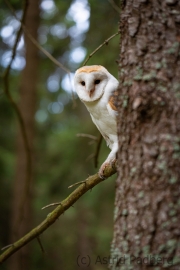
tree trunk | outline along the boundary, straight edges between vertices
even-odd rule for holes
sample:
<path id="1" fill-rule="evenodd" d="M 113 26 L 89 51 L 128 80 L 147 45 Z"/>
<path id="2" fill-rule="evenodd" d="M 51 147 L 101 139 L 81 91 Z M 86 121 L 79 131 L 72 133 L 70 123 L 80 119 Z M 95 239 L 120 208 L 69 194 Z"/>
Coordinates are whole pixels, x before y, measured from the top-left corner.
<path id="1" fill-rule="evenodd" d="M 36 97 L 37 84 L 38 62 L 38 50 L 25 35 L 26 59 L 26 65 L 22 73 L 22 77 L 20 87 L 20 102 L 19 106 L 25 125 L 30 150 L 32 167 L 31 165 L 31 171 L 27 171 L 27 158 L 21 131 L 18 131 L 17 142 L 17 160 L 15 178 L 13 190 L 12 207 L 11 230 L 11 242 L 15 241 L 24 235 L 32 226 L 32 204 L 31 206 L 32 198 L 32 193 L 33 159 L 33 150 L 34 128 L 34 120 Z M 29 3 L 25 23 L 27 28 L 35 39 L 37 39 L 37 32 L 39 24 L 39 1 L 30 0 Z M 10 269 L 16 270 L 29 268 L 29 248 L 26 246 L 10 258 Z"/>
<path id="2" fill-rule="evenodd" d="M 120 23 L 121 38 L 119 68 L 120 75 L 118 132 L 119 136 L 118 169 L 119 174 L 117 182 L 115 205 L 115 219 L 110 266 L 111 269 L 162 269 L 166 268 L 180 270 L 180 245 L 178 245 L 180 234 L 179 222 L 180 218 L 180 191 L 179 187 L 180 181 L 180 48 L 180 1 L 172 0 L 127 0 L 122 3 Z"/>

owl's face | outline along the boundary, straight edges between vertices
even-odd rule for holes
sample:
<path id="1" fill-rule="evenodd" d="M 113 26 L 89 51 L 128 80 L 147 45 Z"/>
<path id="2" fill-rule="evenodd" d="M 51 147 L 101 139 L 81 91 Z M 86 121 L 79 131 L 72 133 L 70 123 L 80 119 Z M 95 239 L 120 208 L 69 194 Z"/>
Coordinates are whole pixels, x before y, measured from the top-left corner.
<path id="1" fill-rule="evenodd" d="M 84 102 L 91 102 L 99 100 L 103 95 L 105 90 L 105 87 L 108 81 L 108 72 L 104 67 L 96 65 L 97 66 L 85 66 L 77 70 L 75 74 L 74 82 L 76 91 L 80 99 Z"/>

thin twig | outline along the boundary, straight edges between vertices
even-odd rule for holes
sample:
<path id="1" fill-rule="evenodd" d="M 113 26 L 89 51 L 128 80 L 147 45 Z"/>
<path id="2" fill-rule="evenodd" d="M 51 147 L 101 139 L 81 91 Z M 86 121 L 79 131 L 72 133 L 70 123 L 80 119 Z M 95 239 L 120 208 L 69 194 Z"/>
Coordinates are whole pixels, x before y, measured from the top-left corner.
<path id="1" fill-rule="evenodd" d="M 1 249 L 2 251 L 12 246 L 14 244 L 10 244 L 6 246 L 5 246 L 2 248 Z"/>
<path id="2" fill-rule="evenodd" d="M 101 145 L 102 141 L 102 137 L 103 138 L 101 134 L 100 135 L 98 139 L 97 137 L 90 134 L 78 133 L 80 134 L 76 134 L 76 136 L 81 137 L 86 137 L 94 140 L 88 144 L 90 144 L 94 143 L 95 140 L 97 143 L 96 151 L 95 154 L 93 154 L 89 155 L 87 159 L 85 160 L 87 161 L 94 157 L 94 165 L 96 169 L 98 166 L 98 158 Z"/>
<path id="3" fill-rule="evenodd" d="M 86 183 L 86 179 L 85 181 L 80 181 L 76 183 L 75 183 L 72 185 L 68 186 L 68 188 L 71 188 L 77 185 L 81 184 Z"/>
<path id="4" fill-rule="evenodd" d="M 79 133 L 75 135 L 78 137 L 86 137 L 97 141 L 99 139 L 97 137 L 90 134 Z"/>
<path id="5" fill-rule="evenodd" d="M 61 202 L 56 202 L 58 203 L 52 203 L 45 206 L 41 208 L 43 210 L 49 207 L 56 206 L 61 204 Z"/>
<path id="6" fill-rule="evenodd" d="M 86 64 L 89 60 L 99 49 L 105 45 L 107 45 L 110 40 L 119 34 L 119 30 L 118 32 L 114 34 L 110 37 L 107 39 L 93 51 L 86 59 L 83 64 L 83 66 L 86 65 Z"/>
<path id="7" fill-rule="evenodd" d="M 16 20 L 20 22 L 22 27 L 27 36 L 36 47 L 44 54 L 56 65 L 62 69 L 67 73 L 68 73 L 69 78 L 70 80 L 70 70 L 68 69 L 64 66 L 58 61 L 46 50 L 36 41 L 29 31 L 22 20 L 21 23 L 15 13 L 10 3 L 8 2 L 10 1 L 4 0 L 11 11 Z"/>
<path id="8" fill-rule="evenodd" d="M 24 6 L 23 11 L 20 28 L 19 29 L 17 33 L 14 45 L 12 49 L 12 54 L 11 59 L 3 75 L 4 87 L 4 91 L 17 116 L 20 126 L 20 132 L 21 132 L 25 150 L 26 158 L 26 179 L 25 184 L 26 182 L 26 187 L 25 194 L 27 195 L 29 191 L 31 172 L 32 168 L 31 153 L 28 140 L 25 124 L 20 110 L 18 106 L 13 99 L 10 92 L 9 87 L 9 79 L 11 66 L 14 59 L 16 55 L 16 51 L 22 32 L 22 23 L 24 22 L 26 15 L 28 4 L 27 0 L 26 0 Z M 18 223 L 22 220 L 23 213 L 22 209 L 21 208 L 19 212 L 20 214 Z M 24 199 L 22 203 L 22 208 L 23 208 L 25 201 L 24 203 Z"/>
<path id="9" fill-rule="evenodd" d="M 86 180 L 86 184 L 82 184 L 78 187 L 65 199 L 60 203 L 62 204 L 58 206 L 50 213 L 49 213 L 45 220 L 43 222 L 33 229 L 23 237 L 16 242 L 11 245 L 13 246 L 10 247 L 0 255 L 0 263 L 1 263 L 6 260 L 13 254 L 24 246 L 31 241 L 36 238 L 40 235 L 57 220 L 60 215 L 61 215 L 69 208 L 84 194 L 89 190 L 90 190 L 95 186 L 101 182 L 105 181 L 99 177 L 98 173 L 94 174 L 96 175 L 89 176 Z M 115 174 L 116 170 L 115 167 L 107 166 L 103 175 L 107 178 L 114 174 Z"/>
<path id="10" fill-rule="evenodd" d="M 98 166 L 98 158 L 100 150 L 101 144 L 102 144 L 102 140 L 103 138 L 101 134 L 100 134 L 97 144 L 96 151 L 94 157 L 94 165 L 96 169 Z"/>
<path id="11" fill-rule="evenodd" d="M 66 72 L 68 76 L 70 83 L 72 91 L 71 90 L 72 95 L 73 107 L 76 107 L 76 103 L 73 90 L 73 84 L 71 78 L 71 71 L 54 58 L 48 51 L 43 48 L 31 34 L 25 25 L 21 20 L 21 23 L 15 13 L 12 6 L 11 5 L 8 0 L 4 0 L 11 11 L 16 20 L 19 21 L 21 24 L 21 26 L 24 31 L 26 35 L 37 48 L 45 55 L 56 65 Z"/>
<path id="12" fill-rule="evenodd" d="M 42 244 L 40 237 L 38 235 L 37 240 L 41 249 L 42 253 L 45 253 L 45 251 Z"/>
<path id="13" fill-rule="evenodd" d="M 88 161 L 92 159 L 93 157 L 94 159 L 94 153 L 91 154 L 87 157 L 85 161 L 87 162 Z"/>
<path id="14" fill-rule="evenodd" d="M 110 4 L 111 4 L 114 9 L 115 10 L 120 14 L 121 13 L 121 9 L 118 7 L 114 1 L 115 0 L 108 0 Z"/>
<path id="15" fill-rule="evenodd" d="M 92 140 L 88 142 L 88 145 L 91 145 L 95 143 L 95 142 L 96 141 Z"/>

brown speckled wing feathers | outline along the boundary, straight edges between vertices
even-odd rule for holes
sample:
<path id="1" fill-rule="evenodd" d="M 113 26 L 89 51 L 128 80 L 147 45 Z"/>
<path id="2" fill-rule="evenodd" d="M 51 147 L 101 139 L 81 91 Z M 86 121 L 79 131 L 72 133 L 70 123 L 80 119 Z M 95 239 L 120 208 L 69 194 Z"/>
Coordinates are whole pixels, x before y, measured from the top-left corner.
<path id="1" fill-rule="evenodd" d="M 110 97 L 108 104 L 112 110 L 117 111 L 118 111 L 118 107 L 117 102 L 118 91 L 114 91 L 113 95 Z"/>

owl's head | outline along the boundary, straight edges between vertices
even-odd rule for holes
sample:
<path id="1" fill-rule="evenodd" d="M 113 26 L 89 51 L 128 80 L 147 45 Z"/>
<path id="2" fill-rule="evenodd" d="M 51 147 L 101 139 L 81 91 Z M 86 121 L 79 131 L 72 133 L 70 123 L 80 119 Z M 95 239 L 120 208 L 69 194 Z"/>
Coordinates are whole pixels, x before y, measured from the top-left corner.
<path id="1" fill-rule="evenodd" d="M 75 89 L 80 99 L 84 102 L 91 102 L 99 100 L 103 95 L 107 84 L 111 75 L 103 66 L 97 65 L 93 65 L 91 66 L 84 66 L 77 70 L 75 74 L 74 81 Z"/>

